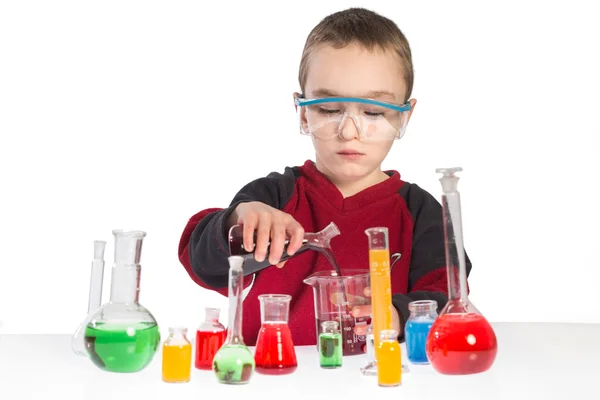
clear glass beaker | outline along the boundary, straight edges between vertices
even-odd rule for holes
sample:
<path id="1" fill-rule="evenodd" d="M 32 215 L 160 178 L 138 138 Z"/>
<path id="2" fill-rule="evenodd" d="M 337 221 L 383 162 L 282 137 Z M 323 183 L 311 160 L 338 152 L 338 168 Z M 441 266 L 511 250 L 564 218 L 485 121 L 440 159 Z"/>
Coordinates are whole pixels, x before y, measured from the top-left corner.
<path id="1" fill-rule="evenodd" d="M 243 281 L 244 273 L 243 268 L 244 258 L 240 256 L 230 256 L 228 259 L 230 264 L 228 293 L 229 303 L 229 323 L 225 343 L 220 347 L 213 360 L 213 370 L 220 384 L 247 384 L 250 380 L 255 369 L 255 363 L 253 355 L 245 344 L 242 336 L 243 310 Z"/>
<path id="2" fill-rule="evenodd" d="M 293 373 L 297 368 L 297 362 L 295 350 L 290 329 L 288 325 L 289 311 L 291 296 L 282 294 L 266 294 L 257 296 L 260 302 L 261 320 L 262 325 L 259 332 L 254 355 L 255 359 L 256 371 L 259 373 L 273 375 L 280 375 Z"/>
<path id="3" fill-rule="evenodd" d="M 197 327 L 196 335 L 195 368 L 203 370 L 211 370 L 213 365 L 213 360 L 215 355 L 225 341 L 227 332 L 225 328 L 219 321 L 220 309 L 207 307 L 205 310 L 205 320 Z"/>
<path id="4" fill-rule="evenodd" d="M 455 173 L 463 170 L 459 168 L 440 168 L 435 171 L 444 175 L 439 179 L 443 189 L 442 202 L 447 276 L 449 299 L 430 329 L 426 343 L 426 352 L 428 360 L 434 369 L 440 373 L 451 375 L 462 375 L 480 373 L 488 370 L 494 362 L 497 352 L 497 340 L 493 329 L 488 321 L 470 301 L 468 295 L 466 264 L 466 255 L 463 242 L 462 223 L 460 196 L 457 187 L 459 178 Z"/>
<path id="5" fill-rule="evenodd" d="M 410 313 L 409 317 L 405 325 L 405 341 L 407 353 L 407 358 L 414 364 L 429 364 L 425 350 L 426 340 L 431 327 L 438 316 L 437 311 L 438 305 L 436 300 L 420 300 L 411 302 L 408 306 Z"/>
<path id="6" fill-rule="evenodd" d="M 160 342 L 159 327 L 153 315 L 139 303 L 141 265 L 140 263 L 142 243 L 146 233 L 142 231 L 134 231 L 114 230 L 113 234 L 115 239 L 114 262 L 112 269 L 110 301 L 101 307 L 86 318 L 85 328 L 75 344 L 83 347 L 94 364 L 104 370 L 114 372 L 136 372 L 142 370 L 152 361 Z"/>
<path id="7" fill-rule="evenodd" d="M 344 270 L 344 275 L 340 276 L 334 271 L 329 270 L 316 272 L 302 281 L 313 288 L 315 312 L 315 332 L 318 350 L 319 346 L 319 338 L 322 322 L 327 321 L 337 321 L 343 338 L 343 356 L 365 355 L 366 335 L 357 335 L 354 331 L 354 327 L 361 325 L 367 326 L 370 322 L 371 316 L 363 316 L 355 318 L 351 315 L 352 308 L 361 305 L 371 305 L 371 299 L 366 294 L 370 284 L 369 270 L 351 270 Z"/>
<path id="8" fill-rule="evenodd" d="M 279 262 L 285 261 L 292 257 L 302 253 L 308 250 L 313 250 L 319 252 L 328 259 L 334 269 L 339 273 L 339 267 L 330 250 L 330 240 L 341 234 L 335 223 L 332 222 L 319 232 L 305 232 L 301 248 L 295 252 L 293 256 L 289 256 L 286 251 L 290 241 L 285 240 L 284 249 Z M 259 271 L 272 265 L 268 259 L 270 244 L 267 248 L 267 252 L 264 260 L 260 262 L 254 258 L 254 250 L 246 250 L 243 243 L 243 225 L 233 225 L 229 231 L 229 249 L 231 255 L 238 255 L 245 258 L 244 265 L 244 274 L 247 276 Z M 254 243 L 256 240 L 256 232 L 254 238 Z"/>
<path id="9" fill-rule="evenodd" d="M 187 337 L 187 328 L 181 327 L 171 327 L 169 330 L 169 336 L 163 345 L 162 358 L 162 380 L 169 383 L 182 383 L 189 382 L 191 377 L 192 350 L 192 346 Z"/>

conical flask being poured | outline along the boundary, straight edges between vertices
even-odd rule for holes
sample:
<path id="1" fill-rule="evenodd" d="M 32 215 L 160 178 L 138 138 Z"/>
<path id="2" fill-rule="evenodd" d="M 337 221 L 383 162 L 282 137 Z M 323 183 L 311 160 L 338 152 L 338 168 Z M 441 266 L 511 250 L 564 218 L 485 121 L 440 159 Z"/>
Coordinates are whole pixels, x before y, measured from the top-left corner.
<path id="1" fill-rule="evenodd" d="M 443 188 L 442 200 L 449 300 L 432 326 L 426 339 L 426 354 L 433 368 L 440 373 L 451 375 L 462 375 L 480 373 L 488 370 L 495 360 L 497 352 L 497 340 L 493 329 L 486 319 L 469 300 L 467 290 L 466 258 L 463 241 L 460 195 L 457 189 L 458 178 L 455 173 L 463 170 L 461 168 L 440 168 L 435 171 L 444 175 L 439 179 Z"/>
<path id="2" fill-rule="evenodd" d="M 82 327 L 74 337 L 76 352 L 82 354 L 82 347 L 85 353 L 97 367 L 110 372 L 136 372 L 145 368 L 152 360 L 160 342 L 159 328 L 153 315 L 139 303 L 140 281 L 141 266 L 140 262 L 142 243 L 146 233 L 142 231 L 132 231 L 114 230 L 113 234 L 115 239 L 114 262 L 112 269 L 110 301 L 87 316 Z M 101 298 L 101 285 L 100 293 L 90 294 L 97 298 Z"/>
<path id="3" fill-rule="evenodd" d="M 320 231 L 315 233 L 309 232 L 305 232 L 301 247 L 295 252 L 293 256 L 288 255 L 286 251 L 289 244 L 289 239 L 284 242 L 284 250 L 279 262 L 284 262 L 290 258 L 309 250 L 314 250 L 324 255 L 339 275 L 340 273 L 339 267 L 331 251 L 330 243 L 331 239 L 341 234 L 340 231 L 335 223 L 332 222 Z M 243 238 L 243 225 L 233 225 L 229 232 L 229 243 L 230 255 L 244 257 L 244 275 L 247 276 L 266 268 L 271 265 L 268 259 L 270 243 L 264 260 L 259 262 L 254 257 L 254 249 L 248 250 L 245 248 Z M 254 235 L 254 244 L 256 241 L 256 232 Z"/>

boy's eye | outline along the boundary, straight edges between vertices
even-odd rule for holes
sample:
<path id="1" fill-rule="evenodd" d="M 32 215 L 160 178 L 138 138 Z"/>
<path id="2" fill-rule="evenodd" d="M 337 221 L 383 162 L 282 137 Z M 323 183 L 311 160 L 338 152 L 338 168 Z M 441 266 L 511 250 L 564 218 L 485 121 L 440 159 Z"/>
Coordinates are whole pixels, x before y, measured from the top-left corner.
<path id="1" fill-rule="evenodd" d="M 333 109 L 319 108 L 319 112 L 323 114 L 328 114 L 326 115 L 332 114 L 339 113 L 339 110 Z"/>
<path id="2" fill-rule="evenodd" d="M 383 112 L 379 112 L 365 111 L 365 114 L 370 117 L 374 118 L 379 117 L 384 115 L 384 113 Z"/>

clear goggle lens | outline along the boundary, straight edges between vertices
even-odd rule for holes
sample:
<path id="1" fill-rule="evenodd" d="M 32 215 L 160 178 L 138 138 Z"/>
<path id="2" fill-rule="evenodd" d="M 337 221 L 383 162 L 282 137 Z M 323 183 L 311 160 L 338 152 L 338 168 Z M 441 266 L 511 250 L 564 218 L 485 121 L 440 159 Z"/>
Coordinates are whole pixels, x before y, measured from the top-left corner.
<path id="1" fill-rule="evenodd" d="M 343 134 L 345 129 L 356 129 L 362 141 L 387 141 L 399 139 L 404 135 L 408 121 L 409 112 L 411 107 L 409 103 L 398 105 L 370 99 L 356 98 L 329 98 L 309 99 L 297 98 L 298 114 L 301 134 L 310 135 L 321 140 L 330 140 Z"/>

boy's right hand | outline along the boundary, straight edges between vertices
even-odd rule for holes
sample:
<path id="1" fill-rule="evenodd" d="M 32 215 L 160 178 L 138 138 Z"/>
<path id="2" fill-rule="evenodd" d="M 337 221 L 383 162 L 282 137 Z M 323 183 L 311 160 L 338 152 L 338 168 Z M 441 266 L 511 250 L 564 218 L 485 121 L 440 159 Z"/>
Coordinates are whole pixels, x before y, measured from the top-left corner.
<path id="1" fill-rule="evenodd" d="M 269 262 L 273 265 L 278 264 L 283 253 L 285 242 L 289 236 L 289 244 L 287 248 L 287 253 L 291 256 L 301 247 L 304 236 L 304 229 L 292 216 L 268 205 L 261 202 L 246 202 L 238 205 L 230 217 L 229 221 L 229 225 L 238 224 L 243 226 L 243 244 L 246 251 L 251 251 L 255 248 L 254 257 L 259 263 L 265 259 L 267 248 L 270 241 L 269 258 Z M 256 230 L 256 243 L 254 243 L 254 233 Z M 277 266 L 281 267 L 283 263 Z"/>

